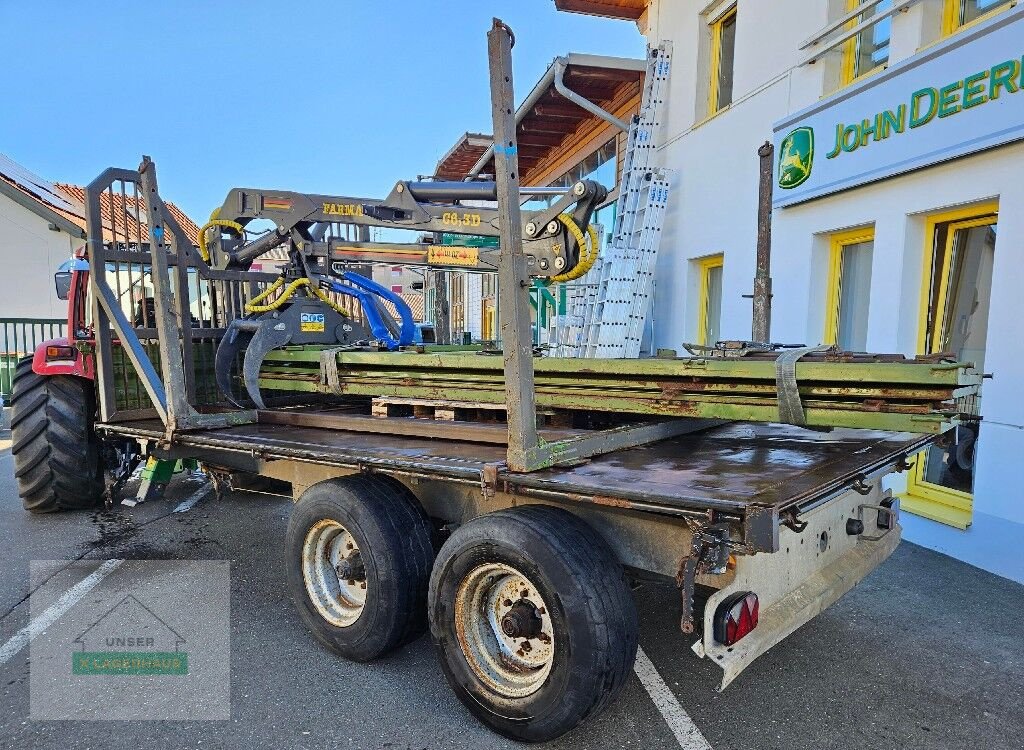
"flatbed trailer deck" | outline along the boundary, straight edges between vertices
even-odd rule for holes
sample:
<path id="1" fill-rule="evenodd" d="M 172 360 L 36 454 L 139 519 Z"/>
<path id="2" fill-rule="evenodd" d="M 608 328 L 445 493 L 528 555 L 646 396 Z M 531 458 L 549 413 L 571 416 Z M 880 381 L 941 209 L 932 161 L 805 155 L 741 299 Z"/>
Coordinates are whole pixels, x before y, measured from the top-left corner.
<path id="1" fill-rule="evenodd" d="M 346 430 L 281 424 L 281 412 L 259 413 L 267 422 L 177 433 L 169 444 L 161 421 L 153 419 L 100 424 L 96 428 L 104 436 L 143 442 L 155 456 L 198 459 L 211 468 L 255 474 L 290 482 L 295 500 L 322 483 L 348 475 L 398 478 L 445 533 L 501 509 L 540 504 L 564 508 L 598 532 L 634 578 L 673 577 L 682 588 L 682 631 L 695 633 L 694 651 L 713 659 L 724 671 L 722 689 L 762 653 L 844 594 L 890 555 L 899 542 L 898 505 L 880 485 L 883 476 L 906 468 L 909 458 L 937 439 L 933 436 L 860 430 L 813 431 L 779 424 L 723 424 L 563 466 L 527 473 L 510 472 L 504 465 L 504 445 L 396 434 L 411 427 L 422 429 L 426 419 L 355 417 L 377 426 L 376 432 Z M 713 620 L 720 604 L 745 591 L 756 591 L 760 599 L 760 622 L 755 630 L 736 645 L 716 641 Z"/>
<path id="2" fill-rule="evenodd" d="M 893 471 L 934 440 L 918 434 L 849 430 L 818 432 L 777 424 L 728 424 L 602 455 L 567 466 L 520 474 L 505 469 L 503 446 L 459 440 L 440 440 L 392 434 L 389 423 L 416 418 L 373 419 L 380 427 L 376 433 L 261 423 L 175 434 L 172 445 L 162 450 L 177 457 L 199 458 L 208 462 L 212 450 L 226 467 L 260 474 L 276 461 L 292 461 L 348 470 L 369 471 L 482 486 L 490 483 L 513 495 L 543 496 L 680 517 L 708 517 L 713 514 L 741 521 L 766 510 L 776 515 L 804 512 L 847 490 L 855 483 L 872 481 Z M 98 432 L 162 444 L 166 433 L 159 419 L 97 425 Z"/>

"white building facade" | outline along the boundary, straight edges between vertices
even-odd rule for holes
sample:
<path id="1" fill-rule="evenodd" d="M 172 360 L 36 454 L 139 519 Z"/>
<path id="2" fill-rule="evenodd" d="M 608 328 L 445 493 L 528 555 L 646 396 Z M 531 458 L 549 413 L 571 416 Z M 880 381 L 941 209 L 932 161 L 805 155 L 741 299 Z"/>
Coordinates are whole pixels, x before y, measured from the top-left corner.
<path id="1" fill-rule="evenodd" d="M 71 220 L 67 197 L 57 194 L 53 185 L 27 171 L 5 156 L 0 155 L 0 256 L 7 271 L 0 275 L 0 319 L 67 320 L 67 303 L 58 299 L 55 294 L 54 275 L 58 267 L 73 255 L 74 251 L 85 244 L 85 231 Z M 11 342 L 5 342 L 13 357 L 21 350 Z M 38 196 L 47 194 L 52 204 Z"/>
<path id="2" fill-rule="evenodd" d="M 836 343 L 844 349 L 917 355 L 947 352 L 976 363 L 993 376 L 982 388 L 980 428 L 960 430 L 953 444 L 933 451 L 893 482 L 904 508 L 905 538 L 1024 582 L 1024 492 L 1016 476 L 1016 459 L 1024 453 L 1024 363 L 1019 322 L 1024 315 L 1024 222 L 1016 208 L 1024 197 L 1024 9 L 990 0 L 555 0 L 561 9 L 635 20 L 652 47 L 671 39 L 675 52 L 659 159 L 675 173 L 658 264 L 652 346 L 680 350 L 682 343 L 749 338 L 757 229 L 758 146 L 774 141 L 773 283 L 772 340 L 790 343 Z"/>

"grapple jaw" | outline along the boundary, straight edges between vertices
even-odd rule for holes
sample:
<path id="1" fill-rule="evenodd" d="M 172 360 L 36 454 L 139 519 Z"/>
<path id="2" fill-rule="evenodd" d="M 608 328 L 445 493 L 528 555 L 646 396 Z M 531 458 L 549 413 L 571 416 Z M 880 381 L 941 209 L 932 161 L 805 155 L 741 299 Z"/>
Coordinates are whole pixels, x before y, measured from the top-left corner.
<path id="1" fill-rule="evenodd" d="M 242 381 L 250 401 L 259 409 L 266 408 L 261 396 L 258 383 L 260 367 L 267 354 L 274 349 L 288 344 L 293 336 L 286 322 L 276 317 L 265 317 L 258 319 L 237 319 L 231 322 L 217 349 L 215 367 L 217 384 L 221 391 L 230 402 L 240 408 L 247 408 L 242 399 L 235 391 L 235 368 L 240 350 L 244 352 L 242 371 Z"/>

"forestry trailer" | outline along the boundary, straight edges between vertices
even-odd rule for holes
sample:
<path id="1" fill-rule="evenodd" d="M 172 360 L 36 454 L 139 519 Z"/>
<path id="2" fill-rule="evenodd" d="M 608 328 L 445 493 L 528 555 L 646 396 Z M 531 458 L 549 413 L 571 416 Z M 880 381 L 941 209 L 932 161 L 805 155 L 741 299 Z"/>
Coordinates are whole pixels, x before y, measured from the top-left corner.
<path id="1" fill-rule="evenodd" d="M 639 619 L 627 581 L 651 577 L 676 581 L 682 634 L 696 653 L 724 669 L 723 688 L 759 656 L 838 599 L 889 556 L 899 542 L 898 504 L 881 482 L 964 421 L 980 378 L 969 366 L 939 356 L 915 359 L 759 344 L 723 344 L 689 358 L 600 359 L 550 357 L 532 347 L 528 289 L 537 278 L 556 285 L 584 277 L 599 253 L 591 216 L 608 198 L 606 188 L 586 180 L 564 189 L 519 186 L 508 30 L 498 22 L 489 34 L 497 175 L 486 182 L 402 181 L 383 200 L 244 188 L 233 189 L 197 238 L 187 236 L 160 199 L 155 164 L 146 157 L 138 169 L 107 168 L 87 189 L 87 246 L 57 279 L 68 304 L 68 336 L 44 344 L 18 367 L 13 390 L 13 450 L 20 495 L 32 513 L 89 508 L 113 495 L 141 458 L 197 460 L 220 484 L 241 473 L 288 481 L 295 499 L 285 541 L 289 585 L 299 612 L 314 636 L 346 659 L 372 661 L 430 629 L 444 674 L 459 699 L 488 727 L 520 741 L 552 740 L 600 711 L 618 694 L 634 665 Z M 415 345 L 412 317 L 401 298 L 352 270 L 370 262 L 497 274 L 501 296 L 501 351 Z M 499 246 L 371 243 L 370 227 L 499 239 Z M 254 270 L 252 263 L 277 247 L 288 256 L 279 275 Z M 520 195 L 550 197 L 547 210 L 521 210 Z M 272 228 L 254 236 L 257 219 Z"/>

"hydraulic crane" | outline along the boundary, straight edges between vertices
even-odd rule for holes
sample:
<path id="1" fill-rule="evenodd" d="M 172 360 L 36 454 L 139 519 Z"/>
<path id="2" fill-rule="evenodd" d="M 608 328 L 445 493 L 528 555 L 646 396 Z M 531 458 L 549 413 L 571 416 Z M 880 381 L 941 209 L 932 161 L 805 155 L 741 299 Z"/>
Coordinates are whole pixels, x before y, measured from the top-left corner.
<path id="1" fill-rule="evenodd" d="M 353 264 L 380 263 L 443 269 L 497 271 L 499 250 L 461 245 L 356 241 L 332 234 L 337 224 L 497 238 L 500 232 L 496 182 L 399 181 L 384 200 L 242 188 L 233 189 L 200 232 L 200 254 L 215 269 L 248 270 L 259 257 L 280 246 L 287 246 L 288 260 L 279 278 L 246 306 L 247 316 L 232 320 L 216 354 L 217 385 L 234 404 L 243 405 L 232 389 L 235 364 L 243 348 L 242 379 L 251 402 L 264 408 L 258 385 L 260 366 L 269 351 L 292 344 L 352 347 L 376 344 L 391 351 L 413 342 L 415 328 L 409 307 L 397 294 L 350 269 Z M 554 198 L 546 209 L 522 212 L 523 250 L 530 276 L 561 282 L 579 278 L 592 267 L 598 252 L 597 236 L 589 220 L 608 196 L 607 189 L 594 181 L 581 181 L 568 188 L 521 188 L 521 194 Z M 274 228 L 249 241 L 245 226 L 258 219 L 274 221 Z M 338 295 L 354 298 L 363 314 L 354 318 L 338 301 Z M 386 302 L 397 312 L 393 317 Z"/>

